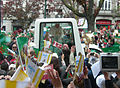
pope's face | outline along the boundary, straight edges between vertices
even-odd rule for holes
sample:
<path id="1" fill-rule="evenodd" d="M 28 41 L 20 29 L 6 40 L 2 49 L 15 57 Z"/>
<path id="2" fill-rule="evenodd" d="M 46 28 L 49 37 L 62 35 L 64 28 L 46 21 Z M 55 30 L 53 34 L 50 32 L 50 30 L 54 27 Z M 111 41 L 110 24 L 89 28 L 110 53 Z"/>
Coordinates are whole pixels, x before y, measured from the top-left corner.
<path id="1" fill-rule="evenodd" d="M 59 28 L 59 24 L 54 25 L 57 27 L 55 28 Z"/>

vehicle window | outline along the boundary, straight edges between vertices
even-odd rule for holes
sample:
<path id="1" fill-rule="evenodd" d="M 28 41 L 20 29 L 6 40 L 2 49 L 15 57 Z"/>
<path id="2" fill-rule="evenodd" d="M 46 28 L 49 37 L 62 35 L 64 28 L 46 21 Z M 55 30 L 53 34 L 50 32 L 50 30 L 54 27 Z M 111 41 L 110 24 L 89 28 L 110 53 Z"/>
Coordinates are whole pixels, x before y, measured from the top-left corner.
<path id="1" fill-rule="evenodd" d="M 74 41 L 73 37 L 74 39 L 73 30 L 73 26 L 71 22 L 64 22 L 66 23 L 62 22 L 58 22 L 56 23 L 52 22 L 52 23 L 47 22 L 43 23 L 45 22 L 41 23 L 40 24 L 40 41 L 39 39 L 40 44 L 39 47 L 41 51 L 44 47 L 46 43 L 44 42 L 49 41 L 50 47 L 49 45 L 49 50 L 53 52 L 57 53 L 62 49 L 63 45 L 64 44 L 68 44 L 68 45 L 70 49 L 71 45 L 75 44 Z"/>

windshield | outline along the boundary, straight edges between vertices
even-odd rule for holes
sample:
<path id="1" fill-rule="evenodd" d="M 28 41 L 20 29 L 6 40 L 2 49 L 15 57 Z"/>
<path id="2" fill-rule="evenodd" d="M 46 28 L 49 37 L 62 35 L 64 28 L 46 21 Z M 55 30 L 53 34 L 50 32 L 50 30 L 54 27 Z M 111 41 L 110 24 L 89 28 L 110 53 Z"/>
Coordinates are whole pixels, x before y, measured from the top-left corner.
<path id="1" fill-rule="evenodd" d="M 41 50 L 46 47 L 49 48 L 50 51 L 54 53 L 54 52 L 57 53 L 62 49 L 63 45 L 64 44 L 68 44 L 69 48 L 74 44 L 75 44 L 74 41 L 73 30 L 73 26 L 71 22 L 56 22 L 58 23 L 52 22 L 53 23 L 49 22 L 44 22 L 40 23 L 40 36 L 39 36 L 40 38 L 39 43 L 40 41 L 39 45 L 40 44 L 39 46 L 40 50 Z"/>

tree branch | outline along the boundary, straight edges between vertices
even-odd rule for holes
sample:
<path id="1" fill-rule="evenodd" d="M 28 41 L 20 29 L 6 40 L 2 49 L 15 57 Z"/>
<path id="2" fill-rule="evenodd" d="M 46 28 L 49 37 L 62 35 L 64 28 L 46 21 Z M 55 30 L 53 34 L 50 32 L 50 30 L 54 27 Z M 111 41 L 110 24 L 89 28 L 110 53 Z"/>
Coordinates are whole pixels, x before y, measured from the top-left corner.
<path id="1" fill-rule="evenodd" d="M 80 17 L 84 17 L 85 15 L 83 13 L 79 13 L 79 11 L 75 9 L 71 6 L 67 4 L 65 0 L 61 0 L 65 6 L 69 9 L 75 14 Z"/>
<path id="2" fill-rule="evenodd" d="M 94 10 L 94 17 L 96 17 L 98 15 L 101 8 L 104 2 L 104 0 L 100 0 L 99 2 L 99 6 Z"/>
<path id="3" fill-rule="evenodd" d="M 84 9 L 84 13 L 87 18 L 87 12 L 88 14 L 87 8 L 88 8 L 86 4 L 86 0 L 85 1 L 84 5 L 83 3 L 82 6 Z"/>

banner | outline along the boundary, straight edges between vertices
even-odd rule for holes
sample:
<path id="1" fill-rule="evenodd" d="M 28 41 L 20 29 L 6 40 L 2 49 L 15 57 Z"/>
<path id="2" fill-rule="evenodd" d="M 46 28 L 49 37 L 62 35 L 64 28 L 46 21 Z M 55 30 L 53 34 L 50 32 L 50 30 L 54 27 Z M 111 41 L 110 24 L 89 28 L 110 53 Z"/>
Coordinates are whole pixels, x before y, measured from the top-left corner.
<path id="1" fill-rule="evenodd" d="M 28 84 L 28 82 L 15 81 L 5 80 L 0 80 L 0 88 L 27 88 Z"/>
<path id="2" fill-rule="evenodd" d="M 36 88 L 37 88 L 40 82 L 40 81 L 42 78 L 44 74 L 44 70 L 40 68 L 38 68 L 36 64 L 35 64 L 29 59 L 28 59 L 27 72 L 28 76 L 29 76 L 32 83 L 34 83 L 35 87 Z"/>
<path id="3" fill-rule="evenodd" d="M 103 52 L 113 52 L 111 53 L 119 52 L 120 50 L 120 44 L 116 43 L 114 43 L 114 45 L 110 47 L 102 48 L 101 48 Z"/>
<path id="4" fill-rule="evenodd" d="M 76 56 L 75 58 L 76 62 L 76 73 L 78 74 L 81 73 L 79 74 L 83 73 L 84 60 L 84 55 L 80 54 L 80 56 Z"/>
<path id="5" fill-rule="evenodd" d="M 52 58 L 52 54 L 47 53 L 40 51 L 39 50 L 38 58 L 38 62 L 47 63 L 49 64 L 50 63 Z"/>

